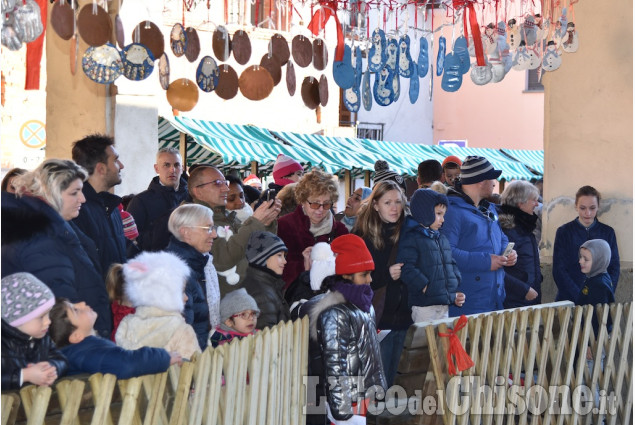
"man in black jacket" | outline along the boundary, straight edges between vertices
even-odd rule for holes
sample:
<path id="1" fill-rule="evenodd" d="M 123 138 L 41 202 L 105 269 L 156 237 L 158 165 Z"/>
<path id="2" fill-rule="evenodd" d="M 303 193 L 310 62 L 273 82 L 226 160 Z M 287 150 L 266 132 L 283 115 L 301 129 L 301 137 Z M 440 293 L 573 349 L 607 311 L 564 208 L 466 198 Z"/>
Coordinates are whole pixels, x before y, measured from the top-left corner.
<path id="1" fill-rule="evenodd" d="M 72 154 L 73 160 L 87 170 L 89 174 L 88 180 L 84 184 L 82 190 L 86 200 L 80 211 L 79 216 L 72 221 L 79 229 L 95 243 L 102 271 L 105 277 L 112 263 L 126 263 L 126 240 L 123 229 L 122 221 L 118 208 L 121 201 L 120 197 L 110 192 L 112 188 L 122 182 L 121 171 L 124 167 L 114 146 L 114 141 L 112 137 L 95 133 L 73 143 Z"/>
<path id="2" fill-rule="evenodd" d="M 127 210 L 133 217 L 136 223 L 139 234 L 137 241 L 142 251 L 156 251 L 165 249 L 169 241 L 169 233 L 167 227 L 167 217 L 171 211 L 187 198 L 188 192 L 187 181 L 182 177 L 183 167 L 181 155 L 176 148 L 164 148 L 158 151 L 154 168 L 158 176 L 154 177 L 147 189 L 134 197 L 128 206 Z"/>

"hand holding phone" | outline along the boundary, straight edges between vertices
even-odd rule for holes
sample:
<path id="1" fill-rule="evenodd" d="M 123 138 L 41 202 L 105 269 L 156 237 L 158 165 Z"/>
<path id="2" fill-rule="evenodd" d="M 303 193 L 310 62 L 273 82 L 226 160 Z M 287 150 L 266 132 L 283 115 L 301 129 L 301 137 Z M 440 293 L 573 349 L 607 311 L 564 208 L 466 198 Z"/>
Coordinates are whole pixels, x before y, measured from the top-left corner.
<path id="1" fill-rule="evenodd" d="M 502 255 L 506 257 L 506 256 L 510 255 L 515 245 L 515 243 L 513 242 L 509 242 L 504 251 Z"/>

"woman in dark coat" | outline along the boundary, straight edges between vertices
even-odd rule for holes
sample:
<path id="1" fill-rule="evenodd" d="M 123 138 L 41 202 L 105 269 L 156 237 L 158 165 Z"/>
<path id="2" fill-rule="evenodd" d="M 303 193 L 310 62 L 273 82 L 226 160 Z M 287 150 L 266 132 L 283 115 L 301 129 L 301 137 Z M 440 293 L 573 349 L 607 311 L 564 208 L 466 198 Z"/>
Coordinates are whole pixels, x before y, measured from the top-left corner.
<path id="1" fill-rule="evenodd" d="M 102 337 L 109 338 L 112 327 L 110 304 L 94 243 L 70 221 L 78 215 L 85 198 L 82 192 L 83 183 L 87 177 L 87 171 L 70 160 L 51 159 L 44 162 L 33 171 L 22 176 L 16 181 L 17 189 L 16 196 L 3 191 L 2 196 L 2 263 L 1 272 L 3 277 L 18 272 L 29 272 L 45 283 L 57 297 L 67 298 L 74 303 L 85 301 L 98 315 L 95 328 Z"/>
<path id="2" fill-rule="evenodd" d="M 498 208 L 500 225 L 507 238 L 513 243 L 518 256 L 516 264 L 510 267 L 505 267 L 505 285 L 506 297 L 503 304 L 505 308 L 512 308 L 538 304 L 541 302 L 541 285 L 543 278 L 541 272 L 537 241 L 533 233 L 538 217 L 533 210 L 538 204 L 539 191 L 534 185 L 526 181 L 513 181 L 506 186 L 501 198 L 501 204 Z"/>
<path id="3" fill-rule="evenodd" d="M 186 262 L 190 269 L 190 275 L 186 285 L 185 292 L 188 298 L 185 307 L 184 314 L 186 322 L 192 326 L 196 334 L 201 350 L 205 350 L 209 343 L 210 332 L 220 323 L 220 293 L 217 273 L 213 265 L 210 252 L 213 242 L 217 235 L 213 220 L 213 211 L 205 206 L 194 204 L 186 204 L 175 209 L 170 216 L 168 223 L 168 229 L 172 235 L 166 251 L 174 253 Z"/>
<path id="4" fill-rule="evenodd" d="M 396 263 L 399 242 L 405 217 L 404 208 L 406 204 L 406 198 L 400 186 L 392 180 L 385 180 L 376 184 L 372 192 L 360 210 L 353 232 L 363 238 L 375 264 L 375 268 L 371 275 L 372 279 L 371 286 L 374 292 L 373 303 L 377 317 L 377 329 L 391 331 L 380 343 L 382 359 L 387 383 L 391 386 L 395 378 L 408 327 L 412 324 L 411 313 L 408 301 L 408 289 L 401 279 L 401 264 Z"/>
<path id="5" fill-rule="evenodd" d="M 304 251 L 310 248 L 318 242 L 325 242 L 329 243 L 335 238 L 349 232 L 344 224 L 335 220 L 330 208 L 338 200 L 338 188 L 331 175 L 318 169 L 314 169 L 303 177 L 296 187 L 295 194 L 298 205 L 295 211 L 278 219 L 278 234 L 288 249 L 287 263 L 284 269 L 283 278 L 287 287 L 305 270 L 305 262 Z"/>

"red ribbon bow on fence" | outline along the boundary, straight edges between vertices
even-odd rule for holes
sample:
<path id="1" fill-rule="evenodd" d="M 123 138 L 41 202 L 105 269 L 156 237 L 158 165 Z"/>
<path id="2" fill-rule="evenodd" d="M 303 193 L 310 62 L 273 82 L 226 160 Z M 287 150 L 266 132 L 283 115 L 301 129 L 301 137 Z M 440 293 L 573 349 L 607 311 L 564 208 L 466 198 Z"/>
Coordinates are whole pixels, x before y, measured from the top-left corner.
<path id="1" fill-rule="evenodd" d="M 462 315 L 457 322 L 454 329 L 449 328 L 447 333 L 438 332 L 440 337 L 449 337 L 450 341 L 449 342 L 450 346 L 447 352 L 448 369 L 449 375 L 456 375 L 456 372 L 454 364 L 451 357 L 454 356 L 458 370 L 463 371 L 475 365 L 463 347 L 456 333 L 466 326 L 468 320 L 466 316 Z"/>
<path id="2" fill-rule="evenodd" d="M 338 6 L 337 0 L 320 0 L 321 7 L 316 11 L 314 13 L 308 26 L 308 28 L 316 37 L 322 29 L 323 30 L 331 15 L 334 19 L 336 24 L 337 34 L 337 44 L 334 61 L 340 61 L 343 59 L 345 50 L 344 39 L 342 28 L 336 13 Z"/>

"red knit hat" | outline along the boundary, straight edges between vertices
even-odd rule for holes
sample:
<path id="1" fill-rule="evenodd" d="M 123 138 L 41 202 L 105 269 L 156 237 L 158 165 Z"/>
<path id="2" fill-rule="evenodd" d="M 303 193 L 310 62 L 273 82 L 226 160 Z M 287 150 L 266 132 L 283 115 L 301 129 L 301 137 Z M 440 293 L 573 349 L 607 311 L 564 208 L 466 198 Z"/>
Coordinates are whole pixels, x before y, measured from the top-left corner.
<path id="1" fill-rule="evenodd" d="M 331 249 L 336 255 L 335 261 L 336 265 L 336 274 L 340 275 L 375 270 L 374 261 L 362 238 L 356 235 L 351 234 L 347 234 L 338 237 L 333 240 L 331 244 Z"/>
<path id="2" fill-rule="evenodd" d="M 447 157 L 446 157 L 442 163 L 442 167 L 445 168 L 445 166 L 449 163 L 454 163 L 458 165 L 460 167 L 462 164 L 462 162 L 457 156 L 451 155 Z"/>
<path id="3" fill-rule="evenodd" d="M 297 161 L 283 154 L 279 154 L 273 167 L 273 174 L 274 182 L 279 185 L 283 186 L 290 183 L 294 182 L 288 179 L 284 179 L 285 176 L 292 174 L 297 171 L 303 171 L 302 165 Z"/>

